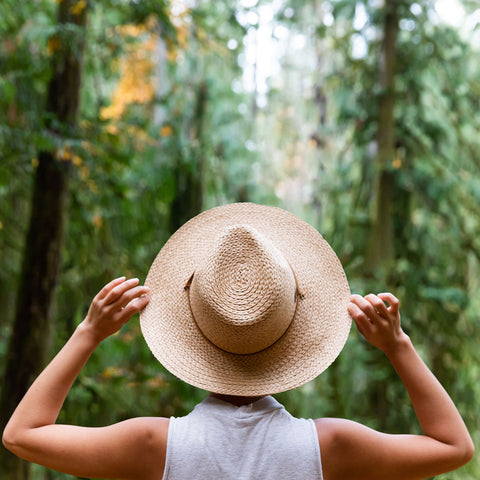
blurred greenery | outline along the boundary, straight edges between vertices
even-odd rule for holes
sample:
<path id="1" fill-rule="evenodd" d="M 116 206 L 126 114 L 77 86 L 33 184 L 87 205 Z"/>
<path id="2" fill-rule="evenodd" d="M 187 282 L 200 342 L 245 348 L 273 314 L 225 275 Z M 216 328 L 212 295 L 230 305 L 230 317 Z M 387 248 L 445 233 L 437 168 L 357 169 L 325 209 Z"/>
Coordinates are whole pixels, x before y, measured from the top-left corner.
<path id="1" fill-rule="evenodd" d="M 58 27 L 55 1 L 16 2 L 4 0 L 0 5 L 0 299 L 4 311 L 0 328 L 0 361 L 3 366 L 15 308 L 38 152 L 47 149 L 57 152 L 72 165 L 67 225 L 52 318 L 54 329 L 52 353 L 59 349 L 85 314 L 94 295 L 109 279 L 122 274 L 145 278 L 151 262 L 176 227 L 201 210 L 233 201 L 250 201 L 284 207 L 314 225 L 332 245 L 342 261 L 354 293 L 390 290 L 402 299 L 402 323 L 422 355 L 457 403 L 478 447 L 480 440 L 480 374 L 479 370 L 480 284 L 480 117 L 479 14 L 474 1 L 459 2 L 465 18 L 461 27 L 448 24 L 438 15 L 435 2 L 396 1 L 399 26 L 395 52 L 394 147 L 386 169 L 391 178 L 392 257 L 373 271 L 366 266 L 368 246 L 375 229 L 376 188 L 380 178 L 377 156 L 379 102 L 383 94 L 380 79 L 385 9 L 371 0 L 194 1 L 170 0 L 77 2 L 77 8 L 89 8 L 79 127 L 73 132 L 54 133 L 47 128 L 46 97 L 52 61 L 62 42 L 70 42 L 76 28 Z M 175 379 L 153 359 L 134 320 L 95 352 L 67 399 L 60 421 L 98 426 L 137 415 L 179 416 L 191 410 L 206 394 Z M 309 417 L 345 416 L 389 432 L 420 431 L 404 389 L 381 352 L 371 349 L 353 329 L 343 353 L 322 376 L 300 388 L 277 396 L 293 414 Z M 476 457 L 469 465 L 437 479 L 471 480 L 480 478 L 480 461 Z M 59 479 L 68 477 L 35 466 L 31 479 Z"/>

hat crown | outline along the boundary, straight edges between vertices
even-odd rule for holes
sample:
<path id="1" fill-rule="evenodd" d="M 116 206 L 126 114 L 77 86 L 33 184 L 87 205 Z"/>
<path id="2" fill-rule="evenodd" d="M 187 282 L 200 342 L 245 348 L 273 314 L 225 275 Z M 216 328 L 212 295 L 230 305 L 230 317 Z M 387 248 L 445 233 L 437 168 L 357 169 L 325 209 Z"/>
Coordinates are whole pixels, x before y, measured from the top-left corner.
<path id="1" fill-rule="evenodd" d="M 260 351 L 272 345 L 284 334 L 294 317 L 297 299 L 297 289 L 295 277 L 290 266 L 282 254 L 271 241 L 252 227 L 240 224 L 226 228 L 217 238 L 211 251 L 203 263 L 195 270 L 191 284 L 188 290 L 191 310 L 198 327 L 209 341 L 221 349 L 231 353 L 250 354 Z"/>

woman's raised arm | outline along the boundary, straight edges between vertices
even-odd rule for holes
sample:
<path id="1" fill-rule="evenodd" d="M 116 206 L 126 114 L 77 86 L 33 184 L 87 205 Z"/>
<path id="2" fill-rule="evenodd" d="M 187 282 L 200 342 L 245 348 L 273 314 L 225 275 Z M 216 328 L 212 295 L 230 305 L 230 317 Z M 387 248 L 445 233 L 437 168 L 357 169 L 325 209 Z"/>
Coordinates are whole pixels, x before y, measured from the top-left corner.
<path id="1" fill-rule="evenodd" d="M 107 284 L 93 300 L 85 320 L 80 324 L 63 348 L 34 382 L 14 412 L 3 433 L 3 444 L 15 454 L 29 461 L 78 476 L 104 478 L 149 478 L 148 467 L 152 450 L 157 454 L 156 468 L 158 475 L 159 461 L 168 428 L 168 419 L 134 419 L 107 427 L 91 428 L 55 424 L 65 399 L 73 383 L 90 356 L 102 340 L 115 333 L 136 313 L 148 303 L 148 288 L 138 285 L 138 279 L 127 280 L 122 277 Z"/>
<path id="2" fill-rule="evenodd" d="M 392 435 L 380 433 L 357 423 L 338 419 L 323 419 L 316 421 L 325 472 L 325 480 L 354 478 L 359 480 L 364 479 L 414 480 L 426 478 L 459 468 L 472 458 L 474 448 L 471 438 L 457 409 L 447 393 L 418 355 L 410 339 L 403 331 L 400 324 L 399 301 L 390 293 L 375 295 L 371 294 L 364 297 L 352 295 L 349 311 L 360 333 L 373 345 L 381 349 L 387 356 L 406 388 L 424 435 Z"/>

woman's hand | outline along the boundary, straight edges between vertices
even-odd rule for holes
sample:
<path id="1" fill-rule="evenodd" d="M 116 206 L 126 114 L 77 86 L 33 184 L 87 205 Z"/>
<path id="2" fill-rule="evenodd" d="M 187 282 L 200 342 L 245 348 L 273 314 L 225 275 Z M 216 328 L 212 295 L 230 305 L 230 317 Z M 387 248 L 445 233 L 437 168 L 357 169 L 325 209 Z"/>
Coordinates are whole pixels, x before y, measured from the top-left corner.
<path id="1" fill-rule="evenodd" d="M 126 280 L 124 276 L 111 281 L 96 295 L 91 304 L 87 316 L 79 327 L 88 329 L 93 335 L 95 339 L 99 342 L 118 331 L 123 325 L 129 321 L 132 316 L 146 306 L 149 300 L 147 295 L 149 291 L 148 287 L 138 285 L 139 281 L 137 278 Z"/>
<path id="2" fill-rule="evenodd" d="M 138 279 L 127 280 L 123 277 L 112 281 L 95 296 L 85 319 L 74 332 L 66 344 L 35 381 L 18 406 L 7 425 L 3 434 L 3 444 L 15 454 L 29 461 L 83 478 L 125 478 L 148 479 L 157 478 L 163 468 L 168 430 L 168 419 L 138 418 L 101 428 L 90 428 L 56 423 L 59 412 L 73 383 L 90 356 L 103 339 L 119 330 L 131 317 L 148 303 L 148 288 L 138 285 Z"/>
<path id="3" fill-rule="evenodd" d="M 348 307 L 349 312 L 356 324 L 359 331 L 369 343 L 377 347 L 387 354 L 392 353 L 409 338 L 403 331 L 401 327 L 399 308 L 399 301 L 392 293 L 381 293 L 377 295 L 370 294 L 363 297 L 359 295 L 352 295 Z M 388 307 L 385 302 L 388 302 Z"/>
<path id="4" fill-rule="evenodd" d="M 349 478 L 372 480 L 416 480 L 434 477 L 460 467 L 472 458 L 474 451 L 472 440 L 454 404 L 447 393 L 419 356 L 408 336 L 403 332 L 400 323 L 399 300 L 389 292 L 376 295 L 352 295 L 348 309 L 360 332 L 368 342 L 382 350 L 387 356 L 407 390 L 422 430 L 423 435 L 392 435 L 379 432 L 354 422 L 340 419 L 318 419 L 316 423 L 323 456 L 327 461 L 322 466 L 325 477 L 333 480 Z"/>

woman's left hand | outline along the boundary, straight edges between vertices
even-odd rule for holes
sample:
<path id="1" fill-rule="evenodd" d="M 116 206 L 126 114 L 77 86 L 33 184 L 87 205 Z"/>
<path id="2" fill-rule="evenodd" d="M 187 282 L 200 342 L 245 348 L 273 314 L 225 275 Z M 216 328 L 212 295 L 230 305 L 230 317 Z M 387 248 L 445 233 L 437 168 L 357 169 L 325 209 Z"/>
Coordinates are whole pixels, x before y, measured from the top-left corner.
<path id="1" fill-rule="evenodd" d="M 138 285 L 139 280 L 135 278 L 126 280 L 124 276 L 110 282 L 96 295 L 91 304 L 87 315 L 81 326 L 89 329 L 99 342 L 118 331 L 124 324 L 128 322 L 133 315 L 138 312 L 146 306 L 149 300 L 147 295 L 149 291 L 148 287 Z"/>

